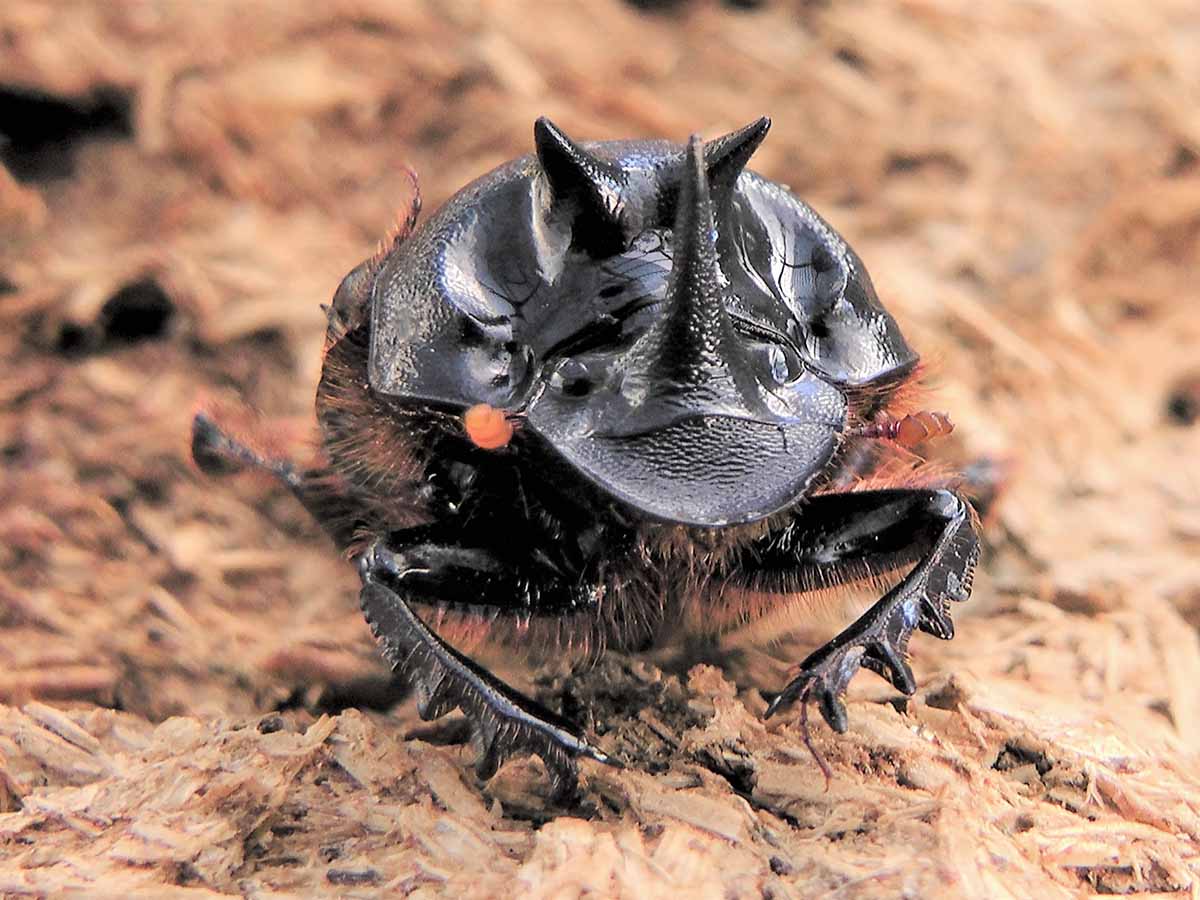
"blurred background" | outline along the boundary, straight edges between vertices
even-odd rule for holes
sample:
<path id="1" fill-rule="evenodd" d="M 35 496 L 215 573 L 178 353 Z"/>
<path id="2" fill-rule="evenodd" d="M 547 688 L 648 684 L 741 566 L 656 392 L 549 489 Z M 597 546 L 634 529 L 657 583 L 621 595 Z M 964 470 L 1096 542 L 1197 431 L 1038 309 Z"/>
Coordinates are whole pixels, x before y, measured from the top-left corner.
<path id="1" fill-rule="evenodd" d="M 5 2 L 0 9 L 0 659 L 0 808 L 0 841 L 50 828 L 41 863 L 0 842 L 0 890 L 64 888 L 90 877 L 153 879 L 167 871 L 219 893 L 245 878 L 270 887 L 286 868 L 310 891 L 339 883 L 313 843 L 286 865 L 250 842 L 285 806 L 253 796 L 268 812 L 156 856 L 110 854 L 44 811 L 87 784 L 117 795 L 141 776 L 114 761 L 136 752 L 179 775 L 204 739 L 217 770 L 237 724 L 282 712 L 280 730 L 302 730 L 386 678 L 356 603 L 356 578 L 289 498 L 269 484 L 205 480 L 187 462 L 190 415 L 200 395 L 240 397 L 301 442 L 310 436 L 327 303 L 342 275 L 372 251 L 408 208 L 412 166 L 429 209 L 494 165 L 532 150 L 532 121 L 546 114 L 578 140 L 722 134 L 767 113 L 775 124 L 751 165 L 809 200 L 859 251 L 881 296 L 929 365 L 930 406 L 950 411 L 959 428 L 941 451 L 956 464 L 989 467 L 1003 491 L 988 521 L 989 556 L 955 643 L 913 642 L 922 694 L 902 718 L 883 683 L 855 685 L 852 733 L 840 744 L 818 727 L 836 774 L 830 795 L 787 724 L 763 731 L 755 687 L 698 677 L 671 682 L 679 703 L 711 709 L 737 739 L 662 738 L 664 782 L 639 774 L 595 776 L 586 832 L 528 831 L 538 812 L 537 763 L 525 764 L 471 805 L 470 754 L 443 733 L 436 759 L 466 780 L 436 782 L 414 761 L 407 804 L 463 822 L 498 814 L 516 850 L 479 835 L 499 878 L 568 886 L 611 873 L 650 823 L 659 828 L 638 886 L 736 883 L 760 891 L 982 895 L 1195 890 L 1200 870 L 1191 839 L 1200 838 L 1200 651 L 1200 425 L 1200 16 L 1194 2 L 886 0 L 499 2 Z M 395 839 L 353 844 L 378 888 L 453 858 L 446 847 L 372 856 Z M 416 721 L 410 710 L 333 721 L 368 749 Z M 196 836 L 183 799 L 154 821 Z M 697 828 L 717 843 L 680 850 L 667 838 Z M 632 746 L 653 730 L 641 709 L 623 727 Z M 187 741 L 157 724 L 175 715 L 196 729 Z M 899 861 L 916 847 L 932 864 L 918 873 Z M 287 777 L 314 784 L 324 756 Z M 427 883 L 455 891 L 453 871 Z M 575 848 L 560 859 L 539 840 Z M 523 825 L 496 813 L 525 809 Z"/>

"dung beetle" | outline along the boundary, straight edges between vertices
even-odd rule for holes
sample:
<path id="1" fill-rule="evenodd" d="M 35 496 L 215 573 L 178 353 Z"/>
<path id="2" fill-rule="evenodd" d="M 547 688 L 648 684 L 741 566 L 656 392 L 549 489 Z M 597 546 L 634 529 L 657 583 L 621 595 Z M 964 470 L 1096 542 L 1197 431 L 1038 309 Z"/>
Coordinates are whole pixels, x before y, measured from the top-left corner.
<path id="1" fill-rule="evenodd" d="M 979 551 L 977 516 L 948 481 L 886 476 L 898 453 L 951 427 L 941 413 L 899 413 L 900 388 L 913 378 L 918 359 L 879 300 L 860 258 L 828 224 L 786 188 L 744 168 L 770 127 L 766 118 L 710 142 L 627 141 L 576 143 L 544 117 L 535 124 L 535 153 L 501 166 L 461 190 L 418 228 L 419 199 L 395 239 L 344 278 L 331 303 L 325 359 L 316 403 L 325 460 L 309 471 L 254 453 L 202 413 L 196 417 L 193 445 L 198 463 L 211 470 L 257 462 L 279 475 L 359 566 L 362 609 L 389 662 L 411 682 L 426 720 L 460 707 L 472 725 L 483 779 L 517 752 L 540 755 L 559 794 L 574 789 L 578 756 L 613 763 L 575 725 L 507 685 L 453 646 L 489 641 L 520 651 L 557 652 L 647 648 L 682 630 L 720 634 L 798 602 L 803 593 L 898 572 L 898 582 L 851 625 L 800 663 L 796 677 L 771 700 L 766 715 L 813 700 L 834 731 L 848 727 L 841 695 L 860 666 L 875 671 L 906 695 L 917 686 L 905 657 L 913 629 L 951 639 L 950 602 L 967 599 Z"/>

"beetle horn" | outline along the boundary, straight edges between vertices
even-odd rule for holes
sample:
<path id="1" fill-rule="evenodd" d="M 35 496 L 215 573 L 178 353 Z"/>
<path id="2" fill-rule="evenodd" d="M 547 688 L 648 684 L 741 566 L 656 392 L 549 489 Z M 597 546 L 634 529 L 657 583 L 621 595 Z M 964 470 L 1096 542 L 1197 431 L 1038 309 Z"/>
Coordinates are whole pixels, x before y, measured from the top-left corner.
<path id="1" fill-rule="evenodd" d="M 720 197 L 731 190 L 737 179 L 751 157 L 761 144 L 771 126 L 771 118 L 764 116 L 754 122 L 708 143 L 704 149 L 704 160 L 707 178 L 712 193 Z"/>
<path id="2" fill-rule="evenodd" d="M 627 179 L 621 167 L 598 158 L 573 141 L 546 117 L 540 117 L 535 121 L 534 132 L 536 154 L 549 185 L 554 205 L 570 205 L 574 216 L 572 229 L 574 245 L 595 257 L 607 256 L 623 251 L 626 241 L 620 213 Z"/>
<path id="3" fill-rule="evenodd" d="M 650 367 L 669 384 L 699 384 L 712 380 L 714 370 L 726 368 L 722 348 L 735 338 L 732 321 L 723 302 L 724 280 L 718 261 L 713 213 L 702 142 L 698 136 L 692 136 L 687 147 L 673 231 L 673 263 L 665 298 L 666 313 L 654 330 L 649 349 L 654 356 Z"/>

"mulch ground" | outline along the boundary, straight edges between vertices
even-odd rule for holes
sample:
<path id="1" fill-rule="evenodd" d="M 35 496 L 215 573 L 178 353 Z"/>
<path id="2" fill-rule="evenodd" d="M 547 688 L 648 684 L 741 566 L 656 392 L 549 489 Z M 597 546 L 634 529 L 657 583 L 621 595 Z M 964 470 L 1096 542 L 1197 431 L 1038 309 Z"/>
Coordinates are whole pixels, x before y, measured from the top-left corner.
<path id="1" fill-rule="evenodd" d="M 656 14 L 622 3 L 285 2 L 167 4 L 7 1 L 0 12 L 0 312 L 0 895 L 93 897 L 492 896 L 1044 897 L 1200 891 L 1200 473 L 1200 297 L 1200 34 L 1193 1 L 968 4 L 939 0 L 764 3 L 751 11 L 699 0 Z M 341 276 L 372 250 L 409 202 L 405 164 L 419 172 L 428 208 L 499 161 L 530 151 L 533 118 L 544 113 L 579 138 L 718 135 L 766 112 L 776 123 L 754 166 L 804 195 L 856 245 L 886 302 L 930 364 L 931 404 L 952 413 L 959 428 L 939 450 L 948 461 L 993 465 L 1005 488 L 987 524 L 988 554 L 953 643 L 914 639 L 918 694 L 906 702 L 867 673 L 852 685 L 848 735 L 814 725 L 814 741 L 834 772 L 829 788 L 803 745 L 795 716 L 763 723 L 764 693 L 782 685 L 787 667 L 846 620 L 858 599 L 827 601 L 808 622 L 736 635 L 710 659 L 608 656 L 592 668 L 511 673 L 549 702 L 576 711 L 626 770 L 584 764 L 579 804 L 550 809 L 540 762 L 520 759 L 481 786 L 460 718 L 424 724 L 395 694 L 356 604 L 356 578 L 290 498 L 268 483 L 205 479 L 187 461 L 190 414 L 199 396 L 239 398 L 299 440 L 310 438 L 326 303 Z"/>

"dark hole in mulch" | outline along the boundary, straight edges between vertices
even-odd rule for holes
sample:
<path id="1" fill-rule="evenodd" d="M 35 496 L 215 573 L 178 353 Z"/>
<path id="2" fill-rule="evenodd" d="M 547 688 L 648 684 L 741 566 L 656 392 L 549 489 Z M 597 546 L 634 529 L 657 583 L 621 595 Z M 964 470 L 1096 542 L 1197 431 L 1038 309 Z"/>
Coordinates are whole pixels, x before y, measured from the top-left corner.
<path id="1" fill-rule="evenodd" d="M 1200 374 L 1194 374 L 1178 381 L 1168 392 L 1166 403 L 1166 411 L 1168 419 L 1173 423 L 1184 426 L 1193 425 L 1200 417 Z"/>
<path id="2" fill-rule="evenodd" d="M 69 357 L 162 337 L 167 333 L 175 312 L 174 304 L 154 279 L 146 278 L 129 283 L 118 291 L 104 303 L 95 322 L 89 325 L 71 322 L 64 323 L 59 330 L 56 350 Z"/>
<path id="3" fill-rule="evenodd" d="M 1166 177 L 1185 177 L 1193 174 L 1200 166 L 1200 154 L 1190 147 L 1182 144 L 1176 147 L 1165 169 Z"/>
<path id="4" fill-rule="evenodd" d="M 992 767 L 994 769 L 1002 772 L 1009 771 L 1023 765 L 1033 764 L 1039 776 L 1045 775 L 1053 766 L 1053 762 L 1041 752 L 1010 741 L 1002 749 Z"/>
<path id="5" fill-rule="evenodd" d="M 836 59 L 853 69 L 860 71 L 866 71 L 868 67 L 867 63 L 863 56 L 856 50 L 851 47 L 844 46 L 837 49 L 834 54 Z"/>
<path id="6" fill-rule="evenodd" d="M 83 98 L 64 98 L 29 89 L 0 85 L 0 160 L 19 181 L 32 182 L 68 177 L 74 172 L 74 150 L 85 141 L 109 138 L 128 139 L 133 135 L 130 94 L 113 88 L 103 89 Z"/>
<path id="7" fill-rule="evenodd" d="M 125 343 L 160 337 L 165 334 L 174 312 L 173 304 L 161 287 L 152 279 L 143 279 L 127 285 L 116 293 L 104 305 L 99 316 L 99 324 L 106 342 Z"/>
<path id="8" fill-rule="evenodd" d="M 86 351 L 91 343 L 88 329 L 75 323 L 68 322 L 63 324 L 59 332 L 57 343 L 57 350 L 64 355 L 71 356 L 80 355 Z"/>

